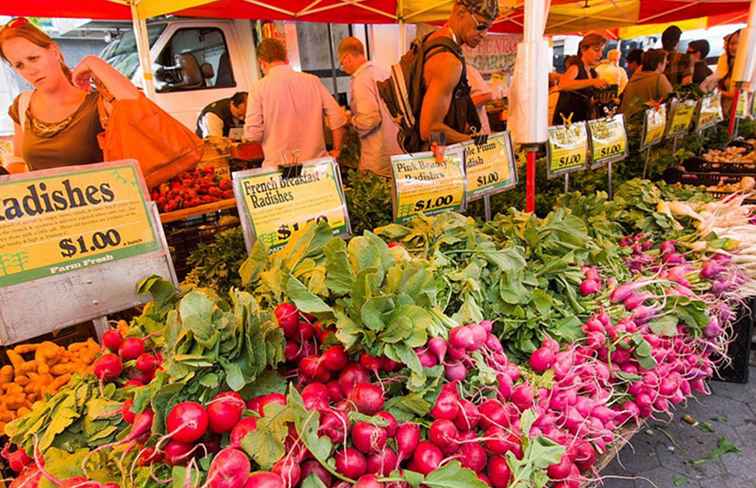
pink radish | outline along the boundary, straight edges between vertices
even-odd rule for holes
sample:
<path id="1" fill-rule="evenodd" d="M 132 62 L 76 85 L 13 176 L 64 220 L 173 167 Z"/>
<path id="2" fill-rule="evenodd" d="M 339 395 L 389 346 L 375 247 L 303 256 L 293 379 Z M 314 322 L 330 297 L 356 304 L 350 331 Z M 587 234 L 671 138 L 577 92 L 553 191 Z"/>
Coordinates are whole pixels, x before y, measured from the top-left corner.
<path id="1" fill-rule="evenodd" d="M 208 421 L 210 430 L 215 433 L 221 433 L 230 432 L 239 422 L 245 407 L 245 403 L 241 396 L 237 393 L 232 391 L 225 391 L 217 394 L 211 402 L 207 409 Z"/>
<path id="2" fill-rule="evenodd" d="M 378 474 L 384 476 L 386 476 L 396 468 L 398 458 L 393 449 L 387 447 L 382 450 L 367 457 L 367 473 L 374 474 Z"/>
<path id="3" fill-rule="evenodd" d="M 353 364 L 346 367 L 339 376 L 338 383 L 342 393 L 345 397 L 349 396 L 353 389 L 357 384 L 370 382 L 370 377 L 367 371 L 357 364 Z"/>
<path id="4" fill-rule="evenodd" d="M 354 485 L 354 488 L 382 488 L 384 484 L 380 483 L 374 474 L 368 474 L 360 477 Z"/>
<path id="5" fill-rule="evenodd" d="M 243 488 L 285 488 L 284 482 L 279 475 L 271 472 L 263 471 L 251 473 Z"/>
<path id="6" fill-rule="evenodd" d="M 353 448 L 346 448 L 337 452 L 334 457 L 337 471 L 348 478 L 357 479 L 366 473 L 367 467 L 367 463 L 365 458 L 360 452 Z"/>
<path id="7" fill-rule="evenodd" d="M 244 485 L 249 477 L 251 468 L 251 464 L 247 456 L 242 451 L 232 448 L 227 448 L 220 451 L 213 459 L 208 472 L 208 479 L 207 484 L 209 488 L 236 488 Z"/>
<path id="8" fill-rule="evenodd" d="M 177 404 L 171 410 L 166 418 L 166 428 L 169 433 L 168 436 L 179 442 L 192 443 L 201 438 L 207 430 L 209 421 L 207 411 L 198 402 L 186 401 Z"/>
<path id="9" fill-rule="evenodd" d="M 384 403 L 383 392 L 380 386 L 368 383 L 361 383 L 354 386 L 349 396 L 349 400 L 354 403 L 360 413 L 367 415 L 374 415 L 383 409 Z"/>
<path id="10" fill-rule="evenodd" d="M 417 447 L 420 440 L 420 427 L 416 424 L 407 422 L 400 425 L 397 430 L 396 439 L 399 459 L 402 460 L 408 459 L 414 452 Z"/>
<path id="11" fill-rule="evenodd" d="M 427 441 L 422 441 L 418 443 L 413 456 L 413 463 L 415 470 L 424 475 L 426 475 L 438 468 L 443 458 L 443 454 L 441 450 L 432 443 Z"/>
<path id="12" fill-rule="evenodd" d="M 499 456 L 494 456 L 489 459 L 487 468 L 488 478 L 491 484 L 495 488 L 505 488 L 509 486 L 511 475 L 511 471 L 507 463 L 506 458 Z"/>
<path id="13" fill-rule="evenodd" d="M 351 430 L 351 437 L 354 447 L 366 454 L 371 454 L 379 452 L 386 446 L 387 436 L 385 429 L 373 425 L 366 422 L 355 422 Z"/>

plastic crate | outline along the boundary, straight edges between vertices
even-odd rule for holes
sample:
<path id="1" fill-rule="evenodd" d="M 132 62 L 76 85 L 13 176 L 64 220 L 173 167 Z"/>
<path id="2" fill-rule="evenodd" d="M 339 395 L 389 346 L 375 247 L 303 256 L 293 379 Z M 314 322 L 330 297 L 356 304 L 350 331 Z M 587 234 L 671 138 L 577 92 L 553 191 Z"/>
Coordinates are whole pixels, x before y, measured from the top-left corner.
<path id="1" fill-rule="evenodd" d="M 735 174 L 741 176 L 756 176 L 756 163 L 722 163 L 710 162 L 698 157 L 686 159 L 683 164 L 686 170 L 690 172 L 729 174 Z"/>
<path id="2" fill-rule="evenodd" d="M 739 184 L 744 175 L 725 174 L 714 172 L 705 172 L 701 173 L 687 171 L 680 174 L 680 182 L 687 184 L 698 186 L 715 186 L 721 184 Z"/>

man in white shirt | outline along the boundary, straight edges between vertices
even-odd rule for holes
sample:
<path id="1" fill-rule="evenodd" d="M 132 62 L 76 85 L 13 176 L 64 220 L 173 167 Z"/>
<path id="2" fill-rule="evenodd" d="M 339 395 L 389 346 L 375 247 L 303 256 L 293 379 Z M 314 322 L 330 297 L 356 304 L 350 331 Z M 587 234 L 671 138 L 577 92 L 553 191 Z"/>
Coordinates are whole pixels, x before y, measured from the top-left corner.
<path id="1" fill-rule="evenodd" d="M 491 131 L 486 108 L 486 103 L 493 100 L 493 93 L 489 84 L 484 79 L 481 74 L 474 66 L 467 64 L 466 69 L 468 81 L 471 89 L 471 97 L 477 111 L 481 123 L 480 134 L 490 135 Z"/>
<path id="2" fill-rule="evenodd" d="M 244 131 L 246 140 L 262 143 L 264 158 L 263 167 L 274 167 L 280 165 L 299 163 L 316 158 L 327 156 L 323 123 L 324 116 L 333 135 L 333 157 L 338 158 L 345 133 L 346 116 L 335 100 L 316 76 L 295 71 L 289 66 L 285 45 L 279 39 L 265 38 L 257 48 L 257 58 L 265 77 L 254 83 L 249 93 Z"/>
<path id="3" fill-rule="evenodd" d="M 627 72 L 619 66 L 620 56 L 620 51 L 616 49 L 613 49 L 608 52 L 606 59 L 602 60 L 600 64 L 595 69 L 600 79 L 604 80 L 610 85 L 618 85 L 618 94 L 621 94 L 624 90 L 628 82 Z"/>
<path id="4" fill-rule="evenodd" d="M 351 76 L 350 87 L 350 107 L 352 114 L 351 123 L 359 135 L 361 147 L 359 167 L 360 171 L 369 171 L 384 177 L 391 177 L 390 156 L 402 153 L 397 140 L 398 127 L 392 119 L 378 92 L 376 82 L 389 78 L 390 73 L 366 59 L 364 47 L 361 41 L 354 37 L 346 37 L 341 42 L 338 49 L 339 58 L 342 69 Z"/>

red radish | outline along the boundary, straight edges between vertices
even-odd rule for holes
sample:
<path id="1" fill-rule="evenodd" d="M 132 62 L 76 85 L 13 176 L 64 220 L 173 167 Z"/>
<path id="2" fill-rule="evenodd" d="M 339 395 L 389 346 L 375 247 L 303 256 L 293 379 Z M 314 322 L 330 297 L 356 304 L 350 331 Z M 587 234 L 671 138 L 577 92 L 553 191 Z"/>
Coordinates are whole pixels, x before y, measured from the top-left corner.
<path id="1" fill-rule="evenodd" d="M 408 422 L 399 425 L 396 435 L 396 440 L 399 458 L 402 460 L 406 459 L 413 454 L 420 440 L 420 429 L 419 425 Z"/>
<path id="2" fill-rule="evenodd" d="M 135 364 L 136 368 L 145 373 L 154 373 L 160 365 L 159 361 L 155 355 L 148 353 L 142 353 L 137 359 Z"/>
<path id="3" fill-rule="evenodd" d="M 145 385 L 151 382 L 154 377 L 154 372 L 145 373 L 135 368 L 128 370 L 128 376 L 130 380 L 134 380 L 138 382 L 142 385 Z"/>
<path id="4" fill-rule="evenodd" d="M 328 348 L 322 355 L 323 366 L 330 371 L 334 371 L 335 372 L 340 371 L 348 364 L 348 359 L 343 347 L 340 345 L 335 345 Z"/>
<path id="5" fill-rule="evenodd" d="M 467 357 L 467 353 L 465 349 L 458 348 L 452 347 L 448 347 L 447 351 L 447 355 L 450 360 L 455 361 L 461 360 Z"/>
<path id="6" fill-rule="evenodd" d="M 527 383 L 523 383 L 516 386 L 513 390 L 511 399 L 514 404 L 522 411 L 523 411 L 533 406 L 533 402 L 534 400 L 532 387 Z"/>
<path id="7" fill-rule="evenodd" d="M 279 475 L 284 482 L 285 486 L 289 487 L 293 487 L 298 485 L 301 478 L 301 469 L 297 462 L 290 456 L 286 456 L 274 464 L 271 470 L 274 473 Z"/>
<path id="8" fill-rule="evenodd" d="M 309 384 L 302 390 L 301 394 L 305 408 L 309 410 L 319 410 L 327 408 L 330 401 L 328 389 L 324 384 L 315 382 Z"/>
<path id="9" fill-rule="evenodd" d="M 245 484 L 249 476 L 251 468 L 251 464 L 246 454 L 237 449 L 231 448 L 225 448 L 215 455 L 208 471 L 207 484 L 208 488 L 236 488 Z"/>
<path id="10" fill-rule="evenodd" d="M 382 450 L 367 457 L 367 472 L 373 474 L 379 474 L 386 477 L 390 472 L 392 472 L 397 465 L 398 458 L 397 455 L 393 449 L 387 447 Z"/>
<path id="11" fill-rule="evenodd" d="M 346 448 L 336 452 L 334 457 L 337 471 L 348 478 L 357 479 L 366 473 L 367 465 L 365 457 L 357 450 L 353 448 Z"/>
<path id="12" fill-rule="evenodd" d="M 324 375 L 327 371 L 322 363 L 321 358 L 318 356 L 311 355 L 303 358 L 299 364 L 299 375 L 306 380 L 313 380 Z"/>
<path id="13" fill-rule="evenodd" d="M 193 443 L 202 437 L 207 430 L 209 421 L 207 412 L 203 406 L 196 402 L 187 401 L 176 404 L 171 410 L 166 418 L 166 428 L 171 438 L 177 441 L 187 443 Z"/>
<path id="14" fill-rule="evenodd" d="M 8 466 L 16 473 L 20 473 L 24 468 L 32 463 L 33 459 L 27 455 L 23 449 L 19 448 L 12 452 L 10 450 L 10 442 L 7 442 L 2 451 L 2 457 L 8 462 Z"/>
<path id="15" fill-rule="evenodd" d="M 431 352 L 427 349 L 419 349 L 415 351 L 417 355 L 419 361 L 423 368 L 432 368 L 438 365 L 438 360 L 436 356 Z"/>
<path id="16" fill-rule="evenodd" d="M 245 402 L 238 393 L 230 391 L 226 391 L 217 394 L 207 408 L 208 421 L 210 430 L 215 433 L 221 433 L 230 432 L 239 422 L 245 407 Z"/>
<path id="17" fill-rule="evenodd" d="M 370 377 L 367 371 L 357 364 L 353 364 L 346 367 L 340 375 L 338 381 L 342 393 L 345 397 L 349 396 L 355 386 L 360 383 L 370 383 Z"/>
<path id="18" fill-rule="evenodd" d="M 110 381 L 116 379 L 121 375 L 123 368 L 121 359 L 114 354 L 105 354 L 98 359 L 94 364 L 94 373 L 97 378 L 102 381 Z"/>
<path id="19" fill-rule="evenodd" d="M 534 371 L 540 374 L 544 372 L 553 366 L 555 359 L 555 354 L 550 348 L 543 346 L 531 353 L 529 364 Z"/>
<path id="20" fill-rule="evenodd" d="M 328 437 L 335 443 L 343 443 L 345 439 L 347 423 L 346 415 L 344 413 L 334 410 L 323 410 L 321 413 L 320 423 L 318 433 L 320 435 L 324 435 Z"/>
<path id="21" fill-rule="evenodd" d="M 326 487 L 332 486 L 332 475 L 316 460 L 312 459 L 306 461 L 302 464 L 301 475 L 302 480 L 306 480 L 310 475 L 314 475 L 321 480 Z"/>
<path id="22" fill-rule="evenodd" d="M 402 364 L 392 360 L 384 356 L 381 360 L 381 367 L 380 369 L 386 372 L 394 372 L 399 370 L 403 367 Z"/>
<path id="23" fill-rule="evenodd" d="M 374 474 L 368 474 L 360 477 L 354 485 L 354 488 L 382 488 L 384 483 L 379 482 Z"/>
<path id="24" fill-rule="evenodd" d="M 427 441 L 421 441 L 418 444 L 414 452 L 413 459 L 414 470 L 426 475 L 438 468 L 444 456 L 441 450 L 432 443 Z"/>
<path id="25" fill-rule="evenodd" d="M 459 452 L 460 460 L 461 464 L 477 473 L 482 471 L 485 467 L 487 462 L 487 455 L 480 443 L 476 442 L 468 443 L 461 444 Z"/>
<path id="26" fill-rule="evenodd" d="M 383 409 L 384 403 L 383 393 L 380 386 L 369 383 L 362 383 L 354 386 L 348 400 L 354 403 L 358 411 L 366 415 L 374 415 Z"/>
<path id="27" fill-rule="evenodd" d="M 486 328 L 479 324 L 471 324 L 466 327 L 470 328 L 473 339 L 473 350 L 477 350 L 484 346 L 488 335 Z"/>
<path id="28" fill-rule="evenodd" d="M 381 451 L 385 446 L 387 439 L 387 435 L 385 429 L 373 425 L 366 422 L 355 422 L 351 430 L 351 437 L 354 447 L 366 454 L 372 454 Z"/>
<path id="29" fill-rule="evenodd" d="M 120 332 L 116 329 L 110 329 L 103 334 L 102 341 L 103 345 L 113 353 L 117 353 L 123 341 L 123 337 Z"/>
<path id="30" fill-rule="evenodd" d="M 590 279 L 586 279 L 581 282 L 579 287 L 579 291 L 582 296 L 588 296 L 597 293 L 601 290 L 601 286 L 600 282 Z"/>
<path id="31" fill-rule="evenodd" d="M 326 384 L 328 392 L 330 402 L 337 402 L 344 399 L 344 395 L 342 394 L 341 390 L 337 381 L 332 381 Z"/>
<path id="32" fill-rule="evenodd" d="M 432 337 L 428 342 L 428 348 L 436 357 L 439 362 L 444 362 L 446 356 L 447 350 L 447 343 L 443 338 L 439 337 Z"/>
<path id="33" fill-rule="evenodd" d="M 296 362 L 301 355 L 301 351 L 300 347 L 297 343 L 293 342 L 287 342 L 284 348 L 284 355 L 287 362 Z"/>
<path id="34" fill-rule="evenodd" d="M 192 444 L 171 440 L 163 448 L 162 456 L 165 463 L 172 466 L 179 465 L 186 463 L 189 459 L 190 454 L 194 447 Z"/>
<path id="35" fill-rule="evenodd" d="M 382 361 L 380 357 L 373 356 L 366 352 L 363 352 L 360 356 L 359 360 L 359 364 L 364 368 L 369 371 L 377 372 L 382 369 Z"/>
<path id="36" fill-rule="evenodd" d="M 257 418 L 255 417 L 244 417 L 233 428 L 230 435 L 230 442 L 229 447 L 240 448 L 242 439 L 249 433 L 255 430 Z"/>
<path id="37" fill-rule="evenodd" d="M 274 311 L 274 314 L 279 325 L 284 331 L 284 333 L 287 338 L 291 338 L 296 335 L 299 321 L 299 312 L 293 304 L 287 303 L 282 303 L 277 305 Z"/>
<path id="38" fill-rule="evenodd" d="M 461 399 L 459 412 L 455 418 L 454 423 L 459 430 L 459 431 L 466 432 L 475 428 L 478 424 L 480 420 L 480 413 L 477 407 L 471 402 L 465 399 Z"/>
<path id="39" fill-rule="evenodd" d="M 472 329 L 467 326 L 454 327 L 449 333 L 449 345 L 456 349 L 469 351 L 477 349 L 474 335 Z"/>
<path id="40" fill-rule="evenodd" d="M 578 439 L 575 444 L 576 450 L 575 456 L 573 460 L 574 462 L 581 471 L 586 471 L 592 467 L 596 460 L 596 452 L 590 443 L 582 439 Z"/>
<path id="41" fill-rule="evenodd" d="M 259 471 L 251 474 L 247 480 L 243 488 L 285 488 L 284 482 L 278 474 L 266 471 Z"/>
<path id="42" fill-rule="evenodd" d="M 123 420 L 129 424 L 133 424 L 135 417 L 135 413 L 131 409 L 133 402 L 131 399 L 126 399 L 123 403 L 120 410 Z"/>
<path id="43" fill-rule="evenodd" d="M 131 337 L 124 339 L 124 340 L 119 349 L 119 355 L 124 361 L 135 360 L 146 351 L 143 338 Z"/>
<path id="44" fill-rule="evenodd" d="M 553 480 L 564 480 L 568 478 L 574 465 L 570 458 L 565 453 L 562 457 L 559 463 L 550 465 L 547 470 L 549 477 Z"/>
<path id="45" fill-rule="evenodd" d="M 428 438 L 432 443 L 446 453 L 454 452 L 458 446 L 459 439 L 460 435 L 458 430 L 452 421 L 443 419 L 436 419 L 431 425 L 428 432 Z"/>
<path id="46" fill-rule="evenodd" d="M 285 395 L 278 393 L 270 393 L 268 394 L 259 396 L 257 399 L 257 410 L 260 416 L 265 416 L 265 407 L 269 404 L 273 404 L 286 405 L 287 401 Z"/>
<path id="47" fill-rule="evenodd" d="M 139 466 L 147 466 L 151 464 L 159 459 L 159 455 L 156 450 L 152 447 L 146 447 L 139 452 L 136 459 L 136 464 Z"/>
<path id="48" fill-rule="evenodd" d="M 443 386 L 431 411 L 431 416 L 435 419 L 439 419 L 454 420 L 459 412 L 459 395 L 456 389 L 456 383 L 448 383 Z"/>
<path id="49" fill-rule="evenodd" d="M 315 333 L 315 329 L 309 322 L 305 321 L 299 321 L 298 326 L 298 339 L 300 343 L 304 343 L 308 341 L 312 338 Z"/>
<path id="50" fill-rule="evenodd" d="M 461 381 L 465 379 L 467 375 L 467 369 L 461 361 L 457 361 L 455 362 L 449 362 L 445 364 L 445 374 L 446 378 L 450 381 Z"/>
<path id="51" fill-rule="evenodd" d="M 487 429 L 493 426 L 504 427 L 508 427 L 510 424 L 510 418 L 502 404 L 495 400 L 487 400 L 477 407 L 480 414 L 480 424 L 483 428 Z"/>
<path id="52" fill-rule="evenodd" d="M 377 416 L 382 418 L 386 420 L 387 424 L 385 428 L 388 437 L 394 437 L 398 427 L 398 424 L 395 418 L 391 413 L 384 411 L 377 413 Z"/>
<path id="53" fill-rule="evenodd" d="M 506 460 L 506 458 L 499 456 L 494 456 L 488 459 L 487 471 L 488 477 L 492 486 L 495 488 L 505 488 L 509 485 L 511 477 L 511 472 Z"/>

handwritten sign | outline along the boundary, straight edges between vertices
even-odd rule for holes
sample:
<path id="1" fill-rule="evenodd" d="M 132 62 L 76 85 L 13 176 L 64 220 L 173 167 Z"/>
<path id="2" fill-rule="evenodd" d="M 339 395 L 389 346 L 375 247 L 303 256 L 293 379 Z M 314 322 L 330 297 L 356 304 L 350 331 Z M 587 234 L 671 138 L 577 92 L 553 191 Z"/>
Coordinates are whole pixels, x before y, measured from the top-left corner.
<path id="1" fill-rule="evenodd" d="M 585 122 L 578 122 L 568 125 L 553 126 L 548 128 L 548 156 L 547 177 L 551 178 L 585 169 L 587 164 L 589 155 L 588 146 L 588 136 Z"/>
<path id="2" fill-rule="evenodd" d="M 514 187 L 517 183 L 517 178 L 514 153 L 513 155 L 511 140 L 507 131 L 489 136 L 485 144 L 477 145 L 471 142 L 463 145 L 465 168 L 467 179 L 467 192 L 466 201 L 472 201 L 488 195 L 492 195 Z"/>
<path id="3" fill-rule="evenodd" d="M 659 143 L 664 139 L 667 117 L 667 107 L 665 103 L 656 108 L 651 108 L 646 110 L 644 120 L 644 124 L 643 137 L 641 147 L 646 148 Z"/>
<path id="4" fill-rule="evenodd" d="M 749 93 L 744 90 L 740 90 L 737 102 L 736 111 L 736 118 L 747 118 L 749 110 Z"/>
<path id="5" fill-rule="evenodd" d="M 591 168 L 597 168 L 612 162 L 623 160 L 627 155 L 627 137 L 624 125 L 624 120 L 623 115 L 619 114 L 612 117 L 592 120 L 588 122 L 591 144 Z"/>
<path id="6" fill-rule="evenodd" d="M 348 235 L 350 231 L 350 224 L 338 166 L 332 158 L 321 158 L 303 164 L 301 175 L 293 178 L 284 178 L 282 172 L 277 169 L 263 168 L 233 173 L 234 190 L 242 221 L 242 226 L 248 248 L 258 239 L 265 243 L 271 251 L 283 246 L 310 222 L 325 222 L 331 227 L 334 235 Z"/>
<path id="7" fill-rule="evenodd" d="M 699 113 L 697 121 L 697 130 L 702 130 L 712 126 L 723 120 L 723 113 L 721 103 L 721 94 L 717 91 L 706 95 L 701 99 Z"/>
<path id="8" fill-rule="evenodd" d="M 462 211 L 465 207 L 465 178 L 462 148 L 458 146 L 446 148 L 443 162 L 437 162 L 431 152 L 392 156 L 392 168 L 394 185 L 393 200 L 394 220 L 399 223 L 407 222 L 420 213 L 432 215 L 447 211 Z"/>
<path id="9" fill-rule="evenodd" d="M 697 104 L 697 102 L 693 100 L 682 100 L 675 103 L 672 108 L 668 132 L 668 137 L 673 137 L 682 136 L 687 134 L 693 121 Z"/>
<path id="10" fill-rule="evenodd" d="M 121 162 L 68 167 L 55 170 L 0 177 L 0 283 L 0 287 L 22 283 L 159 250 L 160 246 L 147 201 L 147 191 L 135 160 Z"/>

